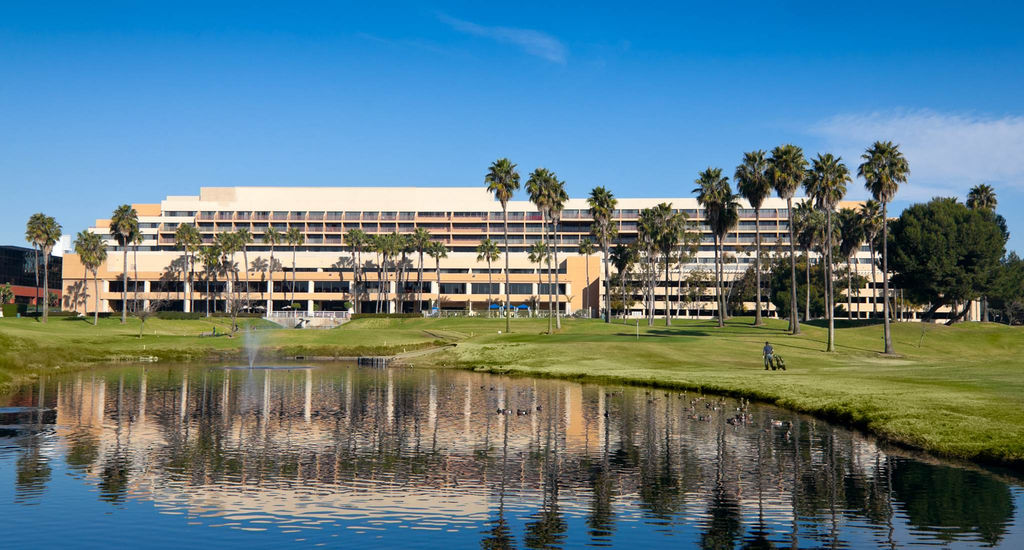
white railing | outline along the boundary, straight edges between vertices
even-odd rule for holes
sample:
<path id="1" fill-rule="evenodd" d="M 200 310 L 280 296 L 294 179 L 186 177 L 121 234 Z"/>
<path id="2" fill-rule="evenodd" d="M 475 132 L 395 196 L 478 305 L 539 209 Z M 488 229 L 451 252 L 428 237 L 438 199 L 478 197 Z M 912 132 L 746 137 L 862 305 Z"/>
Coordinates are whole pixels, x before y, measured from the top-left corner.
<path id="1" fill-rule="evenodd" d="M 279 319 L 314 318 L 343 319 L 349 319 L 350 313 L 346 311 L 318 311 L 308 312 L 301 310 L 288 310 L 286 311 L 274 311 L 269 313 L 268 318 Z"/>

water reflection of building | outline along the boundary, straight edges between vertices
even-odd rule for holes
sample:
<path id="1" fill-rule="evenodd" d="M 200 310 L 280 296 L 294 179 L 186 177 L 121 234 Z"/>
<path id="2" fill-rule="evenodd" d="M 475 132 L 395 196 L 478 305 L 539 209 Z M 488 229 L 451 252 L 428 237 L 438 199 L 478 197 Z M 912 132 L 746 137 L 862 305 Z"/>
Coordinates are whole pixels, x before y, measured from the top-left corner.
<path id="1" fill-rule="evenodd" d="M 144 498 L 202 515 L 321 518 L 339 516 L 362 521 L 397 514 L 441 522 L 445 517 L 480 523 L 511 499 L 537 508 L 533 537 L 557 536 L 564 514 L 587 515 L 597 538 L 608 536 L 624 518 L 702 525 L 708 546 L 758 536 L 778 539 L 783 528 L 816 545 L 843 543 L 852 523 L 878 526 L 876 543 L 883 544 L 899 508 L 920 528 L 944 537 L 972 536 L 984 541 L 999 540 L 1014 509 L 1007 486 L 975 472 L 891 459 L 866 438 L 773 408 L 755 408 L 751 425 L 726 425 L 737 403 L 690 402 L 697 396 L 642 389 L 615 389 L 553 381 L 503 378 L 463 372 L 329 368 L 264 371 L 149 367 L 59 377 L 27 395 L 57 409 L 58 427 L 51 441 L 59 441 L 68 465 L 86 474 L 105 500 Z M 38 493 L 45 484 L 47 462 L 61 455 L 25 449 L 26 488 Z M 959 491 L 954 495 L 917 481 L 930 477 Z M 771 417 L 787 423 L 774 428 Z"/>

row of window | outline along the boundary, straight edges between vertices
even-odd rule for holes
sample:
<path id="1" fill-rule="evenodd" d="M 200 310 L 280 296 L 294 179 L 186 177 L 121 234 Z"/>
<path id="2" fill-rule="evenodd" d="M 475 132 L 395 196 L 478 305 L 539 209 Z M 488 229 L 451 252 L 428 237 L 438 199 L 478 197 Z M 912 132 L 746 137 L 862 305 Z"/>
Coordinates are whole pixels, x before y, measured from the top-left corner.
<path id="1" fill-rule="evenodd" d="M 456 211 L 434 212 L 360 211 L 231 211 L 164 211 L 163 215 L 169 217 L 196 217 L 200 220 L 263 220 L 286 221 L 324 220 L 339 221 L 392 221 L 403 220 L 410 221 L 418 218 L 475 219 L 504 220 L 503 213 L 499 211 L 487 212 Z M 526 211 L 508 212 L 509 221 L 541 220 L 541 213 Z M 591 219 L 589 210 L 567 209 L 561 212 L 562 220 Z M 612 217 L 624 219 L 635 219 L 639 217 L 640 209 L 615 209 Z M 787 209 L 761 209 L 760 216 L 767 218 L 779 217 L 784 219 L 787 215 Z M 703 209 L 674 209 L 673 213 L 682 213 L 695 220 L 704 214 Z M 752 209 L 738 209 L 741 216 L 754 216 L 756 212 Z"/>

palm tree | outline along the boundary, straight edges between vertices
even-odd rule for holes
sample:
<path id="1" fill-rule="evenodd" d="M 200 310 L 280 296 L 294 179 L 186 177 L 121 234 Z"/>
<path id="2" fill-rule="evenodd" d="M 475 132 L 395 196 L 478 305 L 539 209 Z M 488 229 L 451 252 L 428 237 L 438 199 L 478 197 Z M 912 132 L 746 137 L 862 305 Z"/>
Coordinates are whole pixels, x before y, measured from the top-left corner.
<path id="1" fill-rule="evenodd" d="M 139 284 L 137 254 L 139 245 L 143 242 L 143 236 L 140 230 L 137 229 L 133 236 L 131 241 L 133 252 L 133 312 L 139 312 L 140 310 L 137 297 Z"/>
<path id="2" fill-rule="evenodd" d="M 432 241 L 425 252 L 435 260 L 435 267 L 437 286 L 437 304 L 439 317 L 441 309 L 441 289 L 440 266 L 440 260 L 443 258 L 447 258 L 448 249 L 444 243 L 436 241 Z"/>
<path id="3" fill-rule="evenodd" d="M 578 253 L 584 257 L 585 261 L 585 269 L 586 283 L 583 294 L 583 306 L 588 318 L 593 316 L 588 303 L 588 297 L 591 280 L 589 274 L 589 257 L 595 253 L 595 242 L 589 238 L 585 238 L 580 241 L 578 248 Z"/>
<path id="4" fill-rule="evenodd" d="M 898 146 L 890 141 L 877 141 L 860 157 L 865 161 L 858 167 L 858 176 L 864 178 L 866 187 L 882 206 L 882 269 L 883 281 L 884 353 L 889 354 L 894 353 L 890 330 L 888 295 L 887 246 L 888 224 L 884 222 L 887 218 L 887 205 L 894 197 L 901 183 L 906 183 L 909 173 L 909 165 Z"/>
<path id="5" fill-rule="evenodd" d="M 726 300 L 724 294 L 724 251 L 723 240 L 738 223 L 739 219 L 737 196 L 733 193 L 727 176 L 722 176 L 722 169 L 710 167 L 699 173 L 695 183 L 699 186 L 691 192 L 697 193 L 697 201 L 705 210 L 705 221 L 713 235 L 715 254 L 716 289 L 718 308 L 718 327 L 724 327 Z"/>
<path id="6" fill-rule="evenodd" d="M 617 235 L 618 227 L 613 223 L 612 218 L 618 201 L 609 190 L 601 186 L 593 188 L 588 199 L 589 210 L 593 220 L 592 232 L 601 248 L 603 255 L 603 260 L 605 287 L 605 322 L 609 324 L 611 315 L 609 262 L 610 246 L 612 241 Z"/>
<path id="7" fill-rule="evenodd" d="M 548 182 L 548 198 L 549 214 L 552 223 L 553 255 L 555 284 L 553 289 L 554 295 L 558 297 L 555 307 L 555 315 L 556 329 L 561 330 L 561 303 L 560 266 L 558 259 L 558 248 L 561 240 L 558 227 L 564 205 L 568 198 L 565 188 L 565 182 L 560 180 L 552 173 L 552 177 Z"/>
<path id="8" fill-rule="evenodd" d="M 422 294 L 423 274 L 424 254 L 431 241 L 431 234 L 424 228 L 418 228 L 410 235 L 410 242 L 414 250 L 418 255 L 418 270 L 417 293 L 418 312 L 422 313 Z"/>
<path id="9" fill-rule="evenodd" d="M 635 262 L 637 257 L 637 252 L 635 247 L 621 243 L 617 243 L 611 253 L 610 258 L 619 275 L 623 310 L 623 319 L 625 320 L 627 307 L 626 302 L 626 286 L 625 284 L 626 276 Z"/>
<path id="10" fill-rule="evenodd" d="M 94 326 L 98 326 L 99 293 L 98 286 L 98 268 L 106 261 L 107 255 L 106 248 L 100 236 L 87 230 L 83 230 L 77 234 L 74 246 L 77 253 L 84 268 L 88 271 L 92 273 L 94 282 Z"/>
<path id="11" fill-rule="evenodd" d="M 477 261 L 486 261 L 488 266 L 488 315 L 490 315 L 490 306 L 492 302 L 492 277 L 491 268 L 492 262 L 501 258 L 501 252 L 497 244 L 488 237 L 477 246 Z"/>
<path id="12" fill-rule="evenodd" d="M 804 177 L 806 162 L 801 148 L 791 144 L 774 147 L 768 160 L 768 173 L 770 181 L 778 196 L 787 201 L 791 276 L 791 307 L 789 323 L 789 329 L 792 335 L 800 334 L 799 320 L 797 315 L 795 241 L 792 200 L 794 194 Z"/>
<path id="13" fill-rule="evenodd" d="M 253 236 L 249 230 L 245 228 L 241 228 L 236 231 L 236 234 L 237 243 L 243 254 L 243 265 L 245 273 L 245 304 L 246 308 L 250 308 L 249 267 L 249 263 L 247 257 L 247 246 L 253 242 Z"/>
<path id="14" fill-rule="evenodd" d="M 233 275 L 233 279 L 229 276 L 227 281 L 231 284 L 230 301 L 230 311 L 233 320 L 232 325 L 233 332 L 238 329 L 234 320 L 237 313 L 238 305 L 238 268 L 233 256 L 241 247 L 236 233 L 230 232 L 218 233 L 216 239 L 219 250 L 221 254 L 221 263 L 227 275 Z"/>
<path id="15" fill-rule="evenodd" d="M 502 158 L 492 163 L 485 178 L 488 190 L 500 201 L 503 211 L 505 258 L 506 321 L 506 333 L 510 332 L 510 319 L 511 313 L 509 283 L 509 255 L 508 216 L 507 205 L 514 193 L 520 186 L 520 178 L 515 165 L 507 158 Z"/>
<path id="16" fill-rule="evenodd" d="M 206 283 L 206 316 L 210 317 L 210 282 L 211 278 L 216 280 L 216 275 L 220 265 L 220 259 L 221 253 L 217 246 L 202 247 L 199 252 L 199 257 L 202 264 L 205 275 Z"/>
<path id="17" fill-rule="evenodd" d="M 549 218 L 551 197 L 550 192 L 551 186 L 549 181 L 556 179 L 553 173 L 544 168 L 537 168 L 530 174 L 525 187 L 531 202 L 536 206 L 542 217 L 542 240 L 549 249 L 547 233 L 547 223 Z M 552 320 L 553 314 L 552 307 L 552 295 L 551 264 L 548 262 L 548 334 L 553 332 Z"/>
<path id="18" fill-rule="evenodd" d="M 127 302 L 127 260 L 128 244 L 132 242 L 138 230 L 138 215 L 136 209 L 125 203 L 117 208 L 112 215 L 109 228 L 123 252 L 122 295 L 122 324 L 126 324 Z"/>
<path id="19" fill-rule="evenodd" d="M 538 285 L 537 288 L 537 299 L 534 305 L 535 309 L 539 309 L 540 291 L 542 284 L 543 263 L 550 263 L 550 254 L 545 243 L 541 242 L 535 242 L 528 250 L 530 262 L 537 264 Z"/>
<path id="20" fill-rule="evenodd" d="M 272 226 L 270 226 L 263 232 L 262 241 L 270 246 L 270 258 L 267 264 L 268 276 L 268 281 L 269 295 L 266 309 L 268 318 L 273 311 L 273 294 L 274 290 L 273 281 L 273 272 L 275 267 L 274 258 L 274 250 L 276 245 L 282 242 L 283 236 L 281 232 Z"/>
<path id="21" fill-rule="evenodd" d="M 833 273 L 833 230 L 832 217 L 840 200 L 845 196 L 847 184 L 851 179 L 849 171 L 840 158 L 828 153 L 818 155 L 813 161 L 804 183 L 805 191 L 814 202 L 818 210 L 825 212 L 825 226 L 824 251 L 826 288 L 825 289 L 825 303 L 828 322 L 827 352 L 835 352 L 835 343 Z"/>
<path id="22" fill-rule="evenodd" d="M 860 214 L 865 235 L 863 235 L 870 248 L 871 262 L 871 273 L 872 289 L 871 293 L 872 309 L 872 316 L 877 316 L 877 306 L 878 302 L 877 298 L 876 263 L 876 251 L 875 242 L 884 222 L 881 212 L 881 206 L 879 202 L 874 200 L 868 200 L 862 205 Z"/>
<path id="23" fill-rule="evenodd" d="M 865 235 L 865 224 L 859 213 L 851 208 L 844 208 L 838 211 L 838 221 L 841 235 L 840 254 L 845 260 L 847 265 L 847 319 L 852 321 L 852 258 L 864 243 Z M 858 315 L 861 307 L 858 304 Z"/>
<path id="24" fill-rule="evenodd" d="M 183 311 L 191 311 L 191 267 L 194 263 L 194 255 L 201 245 L 201 238 L 196 226 L 182 222 L 175 230 L 175 243 L 177 247 L 183 249 L 185 253 L 185 260 L 182 271 L 183 280 L 183 284 L 188 286 L 186 294 Z"/>
<path id="25" fill-rule="evenodd" d="M 30 219 L 30 223 L 34 223 L 33 228 L 34 244 L 42 252 L 43 258 L 43 277 L 44 275 L 43 286 L 46 297 L 43 301 L 43 312 L 42 323 L 48 321 L 49 297 L 49 288 L 48 283 L 49 267 L 49 258 L 53 248 L 61 236 L 62 228 L 60 224 L 52 217 L 40 214 L 40 217 L 36 218 L 34 222 Z"/>
<path id="26" fill-rule="evenodd" d="M 350 229 L 345 236 L 345 240 L 348 244 L 350 248 L 353 260 L 354 290 L 353 294 L 355 303 L 355 311 L 360 313 L 360 297 L 362 289 L 362 272 L 361 255 L 364 248 L 369 242 L 369 237 L 366 233 L 359 229 Z M 421 260 L 421 269 L 422 267 L 422 258 Z"/>
<path id="27" fill-rule="evenodd" d="M 772 186 L 768 173 L 768 164 L 765 151 L 761 150 L 756 150 L 751 152 L 744 153 L 743 162 L 735 169 L 734 178 L 739 192 L 748 202 L 755 211 L 755 239 L 756 251 L 755 262 L 756 284 L 756 304 L 754 325 L 759 326 L 763 324 L 762 318 L 761 279 L 760 214 L 760 210 L 765 199 L 771 194 Z"/>
<path id="28" fill-rule="evenodd" d="M 811 320 L 810 300 L 811 251 L 820 245 L 824 239 L 824 217 L 814 209 L 811 201 L 805 199 L 795 207 L 793 221 L 797 244 L 804 250 L 806 262 L 805 278 L 806 276 L 804 322 Z"/>
<path id="29" fill-rule="evenodd" d="M 37 316 L 39 312 L 39 248 L 38 242 L 42 237 L 42 228 L 45 222 L 46 214 L 40 213 L 32 214 L 26 224 L 26 230 L 25 237 L 26 241 L 32 245 L 34 253 L 35 296 L 35 305 Z"/>
<path id="30" fill-rule="evenodd" d="M 971 188 L 968 194 L 966 204 L 970 209 L 987 210 L 995 211 L 997 204 L 997 197 L 993 188 L 986 184 L 980 184 Z"/>
<path id="31" fill-rule="evenodd" d="M 966 204 L 970 209 L 993 211 L 997 208 L 997 198 L 993 188 L 986 184 L 980 184 L 971 188 L 967 198 Z M 982 321 L 989 321 L 987 302 L 987 296 L 982 296 L 981 309 L 981 317 Z"/>
<path id="32" fill-rule="evenodd" d="M 644 307 L 649 327 L 654 325 L 654 287 L 657 270 L 656 263 L 657 241 L 663 229 L 658 213 L 654 208 L 645 208 L 640 213 L 637 224 L 638 234 L 636 243 L 639 251 L 643 253 L 645 269 L 643 273 L 644 283 Z"/>

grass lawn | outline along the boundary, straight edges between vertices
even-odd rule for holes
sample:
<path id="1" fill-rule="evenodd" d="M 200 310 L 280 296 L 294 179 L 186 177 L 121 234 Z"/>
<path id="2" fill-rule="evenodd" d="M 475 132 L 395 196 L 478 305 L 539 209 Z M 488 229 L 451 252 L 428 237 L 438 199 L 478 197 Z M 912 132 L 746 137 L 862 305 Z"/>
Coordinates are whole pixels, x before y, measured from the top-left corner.
<path id="1" fill-rule="evenodd" d="M 676 321 L 668 328 L 661 319 L 655 327 L 627 325 L 588 320 L 564 320 L 561 333 L 545 335 L 546 320 L 514 320 L 512 334 L 502 334 L 503 319 L 361 319 L 334 330 L 268 330 L 265 321 L 255 320 L 264 355 L 384 355 L 456 341 L 459 346 L 406 360 L 417 366 L 459 367 L 519 374 L 648 384 L 748 396 L 863 428 L 889 440 L 953 457 L 1024 467 L 1024 329 L 992 324 L 969 323 L 951 327 L 903 323 L 892 325 L 898 358 L 881 357 L 881 326 L 847 326 L 837 330 L 837 353 L 824 353 L 825 328 L 804 324 L 801 336 L 787 336 L 785 322 L 771 321 L 764 327 L 752 328 L 750 318 L 737 318 L 720 330 L 713 321 Z M 122 355 L 152 355 L 171 360 L 236 360 L 242 353 L 243 338 L 198 338 L 200 332 L 227 331 L 230 320 L 218 318 L 190 321 L 148 320 L 141 340 L 137 319 L 122 327 L 118 319 L 102 319 L 98 328 L 81 319 L 53 318 L 45 325 L 32 319 L 0 319 L 0 384 L 16 382 L 53 368 L 108 361 Z M 767 339 L 786 360 L 788 371 L 763 371 L 760 349 Z"/>

